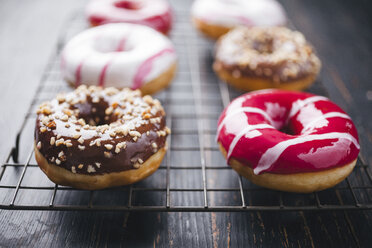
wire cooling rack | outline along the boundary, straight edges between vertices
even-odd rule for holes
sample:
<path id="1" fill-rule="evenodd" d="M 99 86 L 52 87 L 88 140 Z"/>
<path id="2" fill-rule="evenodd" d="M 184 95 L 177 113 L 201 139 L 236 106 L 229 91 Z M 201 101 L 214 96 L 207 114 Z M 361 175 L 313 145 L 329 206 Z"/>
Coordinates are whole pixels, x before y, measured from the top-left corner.
<path id="1" fill-rule="evenodd" d="M 147 179 L 133 185 L 96 191 L 81 190 L 53 184 L 41 171 L 35 161 L 33 151 L 33 134 L 36 115 L 35 110 L 41 102 L 51 99 L 59 92 L 72 90 L 61 78 L 59 70 L 59 54 L 64 44 L 75 34 L 88 27 L 80 14 L 70 18 L 63 31 L 55 52 L 42 77 L 35 96 L 19 132 L 14 146 L 10 149 L 9 156 L 0 168 L 0 209 L 27 210 L 130 211 L 266 211 L 323 210 L 352 210 L 372 208 L 372 176 L 367 164 L 359 158 L 353 173 L 343 182 L 331 189 L 311 194 L 297 194 L 272 191 L 254 185 L 234 172 L 226 163 L 219 151 L 215 139 L 217 120 L 221 112 L 231 99 L 241 94 L 218 80 L 211 68 L 212 61 L 213 43 L 200 36 L 192 27 L 189 20 L 189 6 L 182 6 L 175 7 L 176 21 L 170 37 L 174 43 L 179 57 L 179 67 L 177 75 L 170 88 L 155 96 L 161 101 L 167 113 L 167 124 L 172 130 L 169 140 L 169 150 L 159 170 Z M 319 94 L 328 95 L 321 83 L 318 82 L 309 91 Z"/>

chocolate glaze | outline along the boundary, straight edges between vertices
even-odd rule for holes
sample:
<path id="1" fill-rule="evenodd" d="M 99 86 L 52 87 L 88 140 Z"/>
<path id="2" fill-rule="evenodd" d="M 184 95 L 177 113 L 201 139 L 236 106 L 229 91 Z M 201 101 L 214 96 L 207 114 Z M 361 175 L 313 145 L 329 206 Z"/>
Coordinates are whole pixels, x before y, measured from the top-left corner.
<path id="1" fill-rule="evenodd" d="M 133 169 L 135 164 L 141 164 L 165 145 L 168 129 L 165 122 L 165 113 L 157 100 L 153 101 L 151 97 L 147 96 L 147 103 L 137 91 L 126 90 L 120 91 L 114 89 L 102 90 L 96 87 L 87 88 L 82 86 L 72 93 L 59 97 L 66 99 L 62 102 L 56 99 L 41 106 L 36 122 L 35 140 L 39 150 L 48 162 L 76 173 L 92 175 L 123 171 Z M 131 131 L 138 131 L 142 136 L 135 138 L 135 135 L 118 133 L 113 137 L 109 134 L 122 126 L 125 130 L 128 126 Z M 65 144 L 57 145 L 50 142 L 52 137 L 57 139 L 71 140 L 69 147 Z M 62 120 L 67 109 L 74 112 L 67 121 Z M 116 151 L 116 145 L 125 141 L 126 147 Z M 138 116 L 129 121 L 122 118 L 127 118 L 137 112 Z M 82 125 L 77 119 L 83 119 L 92 125 Z M 116 106 L 117 112 L 107 110 L 110 106 Z M 48 115 L 45 107 L 50 108 L 52 113 Z M 103 126 L 108 128 L 105 132 L 101 133 Z M 45 116 L 49 116 L 49 120 L 43 122 Z M 97 146 L 95 141 L 100 140 L 101 145 Z M 111 150 L 104 145 L 112 145 Z M 82 139 L 77 138 L 76 134 L 80 134 Z M 42 132 L 43 128 L 46 127 L 46 131 Z M 60 164 L 56 163 L 58 157 Z M 123 115 L 117 113 L 121 111 Z"/>

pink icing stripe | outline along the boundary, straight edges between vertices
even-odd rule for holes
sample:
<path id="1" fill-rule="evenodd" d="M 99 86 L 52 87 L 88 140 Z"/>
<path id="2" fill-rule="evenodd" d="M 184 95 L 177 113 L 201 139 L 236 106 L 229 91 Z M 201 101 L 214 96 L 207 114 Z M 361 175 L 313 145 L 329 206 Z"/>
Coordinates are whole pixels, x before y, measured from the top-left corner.
<path id="1" fill-rule="evenodd" d="M 75 87 L 78 87 L 81 83 L 81 70 L 85 60 L 85 58 L 83 59 L 82 60 L 77 67 L 75 73 Z"/>
<path id="2" fill-rule="evenodd" d="M 103 67 L 99 77 L 98 86 L 102 86 L 103 88 L 105 81 L 104 83 L 106 73 L 108 68 L 112 62 L 113 62 L 114 58 L 111 58 Z M 116 49 L 116 52 L 120 52 L 125 50 L 125 46 L 127 39 L 127 35 L 120 40 Z"/>
<path id="3" fill-rule="evenodd" d="M 146 77 L 151 71 L 153 62 L 159 57 L 167 53 L 173 53 L 174 51 L 173 49 L 169 48 L 167 48 L 155 54 L 142 63 L 139 67 L 134 77 L 133 86 L 132 84 L 132 89 L 137 89 L 141 87 Z"/>
<path id="4" fill-rule="evenodd" d="M 104 81 L 106 72 L 108 68 L 112 61 L 112 59 L 110 60 L 106 63 L 102 69 L 102 70 L 99 77 L 98 86 L 104 86 Z"/>
<path id="5" fill-rule="evenodd" d="M 123 51 L 125 50 L 126 40 L 127 42 L 127 37 L 128 36 L 124 37 L 120 40 L 116 50 L 118 52 Z"/>

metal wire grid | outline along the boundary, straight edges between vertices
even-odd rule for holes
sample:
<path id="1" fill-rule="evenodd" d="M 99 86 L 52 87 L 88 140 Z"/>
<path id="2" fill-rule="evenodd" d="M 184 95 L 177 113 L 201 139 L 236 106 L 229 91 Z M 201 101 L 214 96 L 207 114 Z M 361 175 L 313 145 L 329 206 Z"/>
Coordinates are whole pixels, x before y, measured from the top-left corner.
<path id="1" fill-rule="evenodd" d="M 169 149 L 163 163 L 155 174 L 143 182 L 128 186 L 98 191 L 86 191 L 52 184 L 39 169 L 33 158 L 33 141 L 32 137 L 35 118 L 35 107 L 41 102 L 55 96 L 57 92 L 71 90 L 59 77 L 59 52 L 68 38 L 85 27 L 85 22 L 78 15 L 70 20 L 49 63 L 41 80 L 39 87 L 8 157 L 0 168 L 0 209 L 27 210 L 68 210 L 91 211 L 197 211 L 202 212 L 215 211 L 283 211 L 306 210 L 352 210 L 372 208 L 372 177 L 367 164 L 360 157 L 352 175 L 342 183 L 334 188 L 319 193 L 307 194 L 292 194 L 268 190 L 255 186 L 235 173 L 226 165 L 215 144 L 209 137 L 215 135 L 216 129 L 215 125 L 220 111 L 230 102 L 230 96 L 240 94 L 218 80 L 210 69 L 212 43 L 200 38 L 190 26 L 187 12 L 177 11 L 177 20 L 172 37 L 179 55 L 179 76 L 170 88 L 157 96 L 162 101 L 167 113 L 167 124 L 172 130 L 171 137 L 184 136 L 179 139 L 168 138 Z M 180 166 L 173 158 L 175 152 L 182 153 L 192 152 L 200 155 L 187 157 Z M 185 146 L 175 145 L 192 136 L 197 137 Z M 212 87 L 217 90 L 210 98 L 206 97 L 206 90 Z M 190 129 L 181 128 L 179 122 L 191 126 L 195 124 L 196 128 Z M 186 182 L 190 182 L 187 187 L 172 186 L 172 181 L 182 185 Z M 325 93 L 319 82 L 312 90 L 317 92 L 317 87 Z M 188 114 L 178 110 L 192 108 Z M 97 200 L 102 198 L 103 204 L 97 204 Z M 177 177 L 173 174 L 179 172 L 183 175 Z M 222 177 L 218 176 L 219 172 L 226 173 Z M 226 180 L 230 186 L 223 187 Z M 193 157 L 197 157 L 198 162 L 193 162 Z M 185 89 L 191 86 L 191 93 Z M 217 171 L 214 175 L 209 171 Z M 335 198 L 330 202 L 326 199 Z M 27 148 L 27 153 L 21 150 Z M 215 157 L 218 162 L 212 162 Z M 28 176 L 30 170 L 34 171 Z M 150 202 L 145 201 L 150 197 Z"/>

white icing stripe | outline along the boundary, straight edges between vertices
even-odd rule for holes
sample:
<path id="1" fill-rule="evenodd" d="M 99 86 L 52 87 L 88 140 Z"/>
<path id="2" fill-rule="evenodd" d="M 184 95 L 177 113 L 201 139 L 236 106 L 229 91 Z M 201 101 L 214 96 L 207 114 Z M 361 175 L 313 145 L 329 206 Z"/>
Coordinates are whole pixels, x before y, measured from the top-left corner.
<path id="1" fill-rule="evenodd" d="M 307 99 L 295 101 L 292 105 L 290 113 L 288 117 L 288 120 L 292 117 L 297 114 L 299 110 L 305 106 L 310 103 L 313 103 L 319 101 L 329 101 L 329 99 L 325 97 L 321 96 L 312 96 L 314 97 L 305 98 Z"/>
<path id="2" fill-rule="evenodd" d="M 303 129 L 302 132 L 303 133 L 309 129 L 316 123 L 321 120 L 337 117 L 347 119 L 352 119 L 349 116 L 343 113 L 339 112 L 331 112 L 324 114 L 315 119 L 307 124 Z"/>
<path id="3" fill-rule="evenodd" d="M 266 124 L 260 124 L 256 125 L 249 125 L 249 126 L 245 128 L 235 136 L 229 147 L 228 153 L 227 155 L 227 159 L 228 161 L 230 157 L 235 148 L 235 147 L 240 139 L 242 137 L 248 132 L 253 130 L 262 129 L 274 129 L 274 127 L 270 125 Z"/>
<path id="4" fill-rule="evenodd" d="M 235 110 L 231 112 L 226 115 L 218 127 L 217 133 L 217 137 L 218 137 L 222 128 L 228 119 L 229 119 L 235 115 L 242 112 L 247 113 L 255 113 L 260 114 L 266 119 L 270 122 L 270 124 L 274 126 L 274 123 L 272 119 L 266 112 L 261 109 L 253 107 L 242 107 L 240 108 Z"/>
<path id="5" fill-rule="evenodd" d="M 334 133 L 319 134 L 309 135 L 288 140 L 279 143 L 273 147 L 270 148 L 262 155 L 256 168 L 253 170 L 256 175 L 270 168 L 277 160 L 286 149 L 291 146 L 303 143 L 310 141 L 318 140 L 337 139 L 345 139 L 350 140 L 359 150 L 360 148 L 358 141 L 351 135 L 346 133 L 332 132 Z"/>

